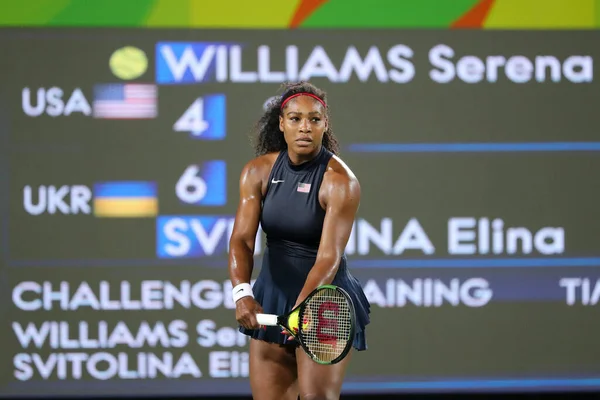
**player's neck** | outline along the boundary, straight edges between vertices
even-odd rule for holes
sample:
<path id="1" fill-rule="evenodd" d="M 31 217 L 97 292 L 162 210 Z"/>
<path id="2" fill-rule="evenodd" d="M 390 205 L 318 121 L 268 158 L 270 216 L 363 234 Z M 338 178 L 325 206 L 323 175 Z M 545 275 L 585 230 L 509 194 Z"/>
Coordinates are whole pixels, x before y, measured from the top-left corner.
<path id="1" fill-rule="evenodd" d="M 317 147 L 312 153 L 300 155 L 293 152 L 288 149 L 287 151 L 289 160 L 292 165 L 297 166 L 301 165 L 314 159 L 319 155 L 322 146 Z"/>

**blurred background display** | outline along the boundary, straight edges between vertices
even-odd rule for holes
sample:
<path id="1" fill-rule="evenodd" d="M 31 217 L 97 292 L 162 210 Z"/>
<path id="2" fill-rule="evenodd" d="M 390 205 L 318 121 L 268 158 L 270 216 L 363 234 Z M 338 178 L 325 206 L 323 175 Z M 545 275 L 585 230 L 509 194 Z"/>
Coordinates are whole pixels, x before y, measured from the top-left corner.
<path id="1" fill-rule="evenodd" d="M 90 390 L 99 395 L 183 395 L 248 394 L 248 337 L 238 334 L 227 269 L 228 242 L 238 201 L 240 169 L 254 156 L 249 136 L 264 107 L 285 81 L 308 80 L 328 92 L 332 128 L 341 143 L 341 156 L 358 177 L 363 191 L 360 209 L 346 251 L 349 267 L 362 285 L 372 305 L 371 324 L 367 327 L 368 351 L 355 353 L 343 387 L 345 393 L 529 390 L 555 391 L 599 388 L 600 214 L 598 88 L 594 63 L 600 55 L 597 1 L 295 1 L 247 1 L 119 1 L 8 1 L 0 16 L 0 172 L 0 342 L 0 395 L 64 396 Z M 264 238 L 257 237 L 254 278 L 260 268 Z"/>

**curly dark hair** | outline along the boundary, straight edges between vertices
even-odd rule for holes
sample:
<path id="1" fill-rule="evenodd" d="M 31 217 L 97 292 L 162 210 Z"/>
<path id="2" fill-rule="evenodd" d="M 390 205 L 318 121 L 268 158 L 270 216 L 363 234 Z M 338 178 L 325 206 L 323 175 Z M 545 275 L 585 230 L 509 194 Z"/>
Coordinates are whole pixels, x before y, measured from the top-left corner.
<path id="1" fill-rule="evenodd" d="M 282 133 L 279 129 L 279 117 L 281 114 L 281 105 L 284 100 L 297 93 L 304 92 L 312 94 L 318 97 L 327 104 L 327 97 L 326 92 L 305 81 L 282 84 L 283 94 L 277 97 L 269 103 L 265 112 L 255 125 L 253 132 L 253 145 L 256 156 L 262 155 L 272 152 L 277 152 L 288 148 Z M 335 155 L 339 155 L 339 144 L 331 128 L 329 106 L 327 106 L 325 111 L 328 122 L 328 127 L 323 136 L 322 145 Z"/>

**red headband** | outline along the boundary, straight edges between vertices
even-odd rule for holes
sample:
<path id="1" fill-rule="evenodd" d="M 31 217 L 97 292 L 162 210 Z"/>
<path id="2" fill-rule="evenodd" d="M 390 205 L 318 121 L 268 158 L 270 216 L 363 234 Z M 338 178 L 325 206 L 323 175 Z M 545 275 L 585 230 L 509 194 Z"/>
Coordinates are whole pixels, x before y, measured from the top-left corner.
<path id="1" fill-rule="evenodd" d="M 322 104 L 324 108 L 328 108 L 327 107 L 325 103 L 322 99 L 315 95 L 310 93 L 305 92 L 301 92 L 290 96 L 283 101 L 280 108 L 282 111 L 288 101 L 296 97 L 303 96 L 308 96 L 313 98 L 317 100 Z"/>

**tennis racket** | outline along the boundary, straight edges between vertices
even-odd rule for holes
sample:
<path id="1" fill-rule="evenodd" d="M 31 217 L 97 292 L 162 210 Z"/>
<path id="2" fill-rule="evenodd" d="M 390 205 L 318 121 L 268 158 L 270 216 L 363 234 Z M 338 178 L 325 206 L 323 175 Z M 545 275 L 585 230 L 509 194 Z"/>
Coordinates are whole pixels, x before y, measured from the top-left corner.
<path id="1" fill-rule="evenodd" d="M 324 285 L 315 289 L 302 303 L 285 315 L 261 314 L 256 315 L 257 321 L 260 325 L 269 326 L 280 326 L 290 333 L 312 360 L 320 364 L 335 364 L 342 360 L 349 352 L 353 343 L 355 332 L 355 312 L 352 300 L 346 291 L 339 287 L 332 285 Z"/>

